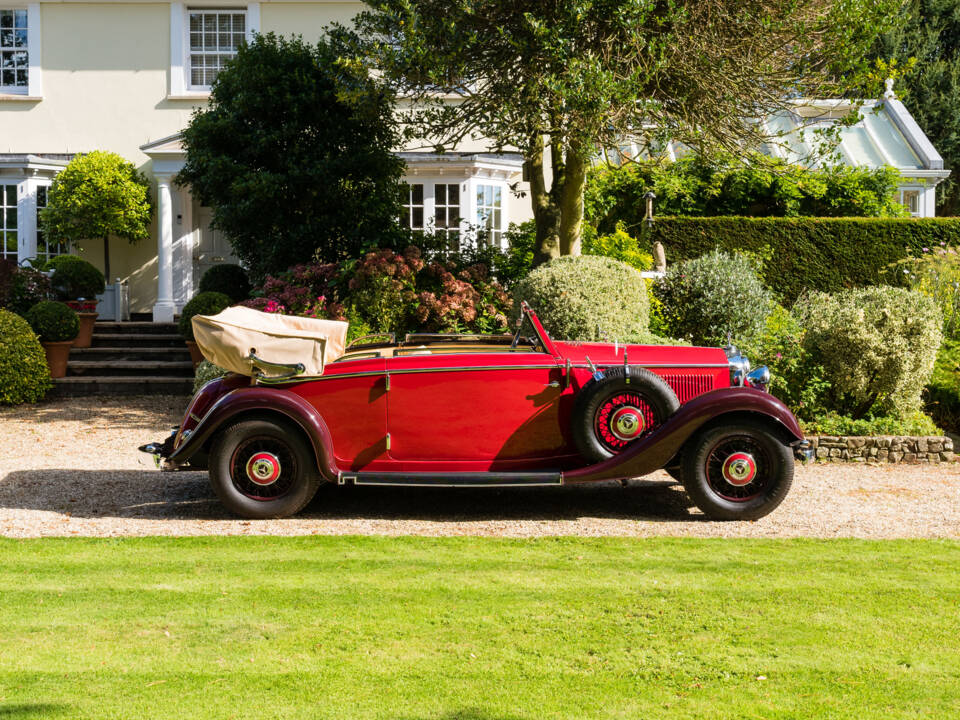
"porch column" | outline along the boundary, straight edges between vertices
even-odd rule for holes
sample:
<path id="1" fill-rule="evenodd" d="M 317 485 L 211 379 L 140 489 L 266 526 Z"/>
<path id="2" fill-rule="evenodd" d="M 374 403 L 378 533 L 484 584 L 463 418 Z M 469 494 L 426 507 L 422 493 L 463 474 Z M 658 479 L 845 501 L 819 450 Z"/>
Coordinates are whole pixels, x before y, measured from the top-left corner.
<path id="1" fill-rule="evenodd" d="M 153 309 L 153 322 L 173 322 L 175 307 L 173 293 L 173 240 L 174 234 L 172 201 L 170 184 L 172 176 L 168 174 L 156 175 L 158 186 L 158 255 L 157 259 L 158 279 L 157 301 Z"/>

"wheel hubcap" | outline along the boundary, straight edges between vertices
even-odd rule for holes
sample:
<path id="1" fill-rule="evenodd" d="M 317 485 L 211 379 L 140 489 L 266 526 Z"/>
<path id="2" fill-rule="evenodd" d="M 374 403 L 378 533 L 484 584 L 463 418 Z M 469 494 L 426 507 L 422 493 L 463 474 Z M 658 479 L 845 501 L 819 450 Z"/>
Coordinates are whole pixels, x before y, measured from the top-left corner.
<path id="1" fill-rule="evenodd" d="M 724 462 L 722 466 L 722 470 L 723 478 L 731 485 L 735 487 L 742 487 L 751 483 L 756 476 L 757 468 L 755 460 L 751 454 L 744 452 L 737 452 L 730 455 Z"/>
<path id="2" fill-rule="evenodd" d="M 276 455 L 264 451 L 260 451 L 251 456 L 246 465 L 246 474 L 249 480 L 259 486 L 267 486 L 272 484 L 277 481 L 281 471 L 281 467 L 280 462 Z"/>
<path id="3" fill-rule="evenodd" d="M 633 391 L 614 393 L 602 402 L 598 408 L 594 420 L 594 427 L 597 439 L 604 448 L 611 453 L 616 454 L 626 448 L 628 444 L 636 440 L 655 427 L 658 421 L 654 409 L 640 393 Z"/>
<path id="4" fill-rule="evenodd" d="M 732 502 L 745 502 L 760 496 L 768 490 L 773 479 L 773 467 L 770 454 L 756 437 L 745 433 L 737 433 L 720 439 L 707 454 L 704 470 L 707 482 L 712 491 L 722 498 Z"/>
<path id="5" fill-rule="evenodd" d="M 629 442 L 642 434 L 645 428 L 645 422 L 642 413 L 638 408 L 631 406 L 623 406 L 618 409 L 612 414 L 610 422 L 611 431 L 618 439 Z"/>

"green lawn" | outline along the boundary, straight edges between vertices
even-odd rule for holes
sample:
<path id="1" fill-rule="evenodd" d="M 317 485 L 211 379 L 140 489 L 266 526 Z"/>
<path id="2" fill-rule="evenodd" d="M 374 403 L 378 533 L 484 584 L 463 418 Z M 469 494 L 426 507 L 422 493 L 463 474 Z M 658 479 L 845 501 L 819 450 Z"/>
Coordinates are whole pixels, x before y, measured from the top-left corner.
<path id="1" fill-rule="evenodd" d="M 960 543 L 932 541 L 805 541 L 558 539 L 534 540 L 313 537 L 0 541 L 0 718 L 422 718 L 482 720 L 525 718 L 960 718 Z"/>

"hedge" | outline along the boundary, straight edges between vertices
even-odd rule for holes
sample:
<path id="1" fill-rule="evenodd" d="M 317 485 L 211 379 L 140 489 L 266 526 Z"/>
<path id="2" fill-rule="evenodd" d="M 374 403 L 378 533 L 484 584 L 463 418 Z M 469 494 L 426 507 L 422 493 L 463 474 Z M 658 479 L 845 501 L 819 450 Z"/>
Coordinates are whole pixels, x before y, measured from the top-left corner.
<path id="1" fill-rule="evenodd" d="M 804 291 L 809 289 L 831 292 L 846 288 L 881 284 L 904 284 L 895 272 L 883 273 L 888 265 L 906 256 L 909 249 L 919 251 L 942 244 L 960 246 L 960 218 L 756 218 L 731 216 L 702 218 L 660 217 L 642 233 L 641 242 L 645 246 L 657 241 L 663 243 L 668 263 L 674 263 L 700 256 L 716 248 L 751 253 L 763 258 L 763 275 L 768 285 L 789 305 Z"/>

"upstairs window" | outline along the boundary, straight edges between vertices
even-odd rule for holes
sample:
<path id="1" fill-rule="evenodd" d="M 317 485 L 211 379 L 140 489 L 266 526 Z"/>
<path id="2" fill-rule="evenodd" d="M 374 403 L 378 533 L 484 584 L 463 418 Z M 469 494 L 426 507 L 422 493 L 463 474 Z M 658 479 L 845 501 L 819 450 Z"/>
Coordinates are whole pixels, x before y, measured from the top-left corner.
<path id="1" fill-rule="evenodd" d="M 209 89 L 220 69 L 236 55 L 239 45 L 246 40 L 247 22 L 246 11 L 237 9 L 188 9 L 189 89 L 194 90 Z"/>
<path id="2" fill-rule="evenodd" d="M 0 9 L 0 94 L 27 94 L 29 85 L 28 38 L 28 13 L 25 9 Z"/>

